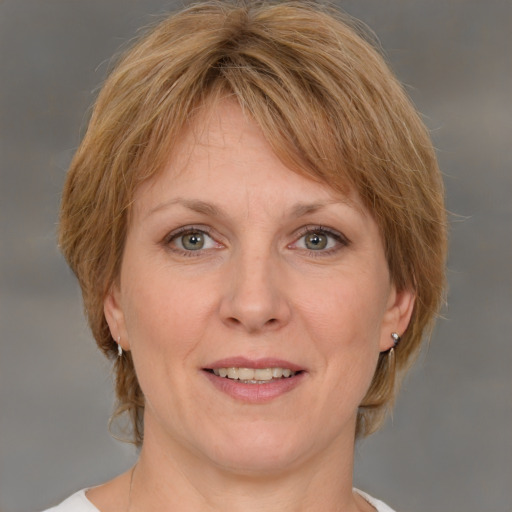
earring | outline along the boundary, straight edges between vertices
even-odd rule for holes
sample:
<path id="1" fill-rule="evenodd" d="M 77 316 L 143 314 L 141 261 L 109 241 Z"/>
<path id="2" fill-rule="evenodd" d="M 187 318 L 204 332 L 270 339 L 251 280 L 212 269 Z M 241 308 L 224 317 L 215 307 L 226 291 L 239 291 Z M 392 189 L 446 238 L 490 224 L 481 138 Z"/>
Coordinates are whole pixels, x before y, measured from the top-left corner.
<path id="1" fill-rule="evenodd" d="M 394 332 L 392 332 L 391 335 L 394 344 L 393 345 L 388 352 L 389 355 L 394 354 L 394 349 L 398 344 L 400 342 L 401 338 L 398 333 Z"/>
<path id="2" fill-rule="evenodd" d="M 117 339 L 118 351 L 118 357 L 120 358 L 122 356 L 123 352 L 123 350 L 120 344 L 120 337 L 119 335 Z"/>

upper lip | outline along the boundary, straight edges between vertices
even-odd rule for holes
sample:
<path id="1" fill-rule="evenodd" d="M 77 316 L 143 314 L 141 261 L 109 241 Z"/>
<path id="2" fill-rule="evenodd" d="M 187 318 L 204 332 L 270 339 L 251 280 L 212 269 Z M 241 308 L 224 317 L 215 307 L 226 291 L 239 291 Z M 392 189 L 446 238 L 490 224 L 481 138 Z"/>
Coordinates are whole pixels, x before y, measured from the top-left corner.
<path id="1" fill-rule="evenodd" d="M 304 368 L 296 364 L 286 360 L 268 357 L 252 359 L 242 356 L 236 356 L 218 360 L 206 366 L 205 369 L 232 368 L 249 368 L 253 369 L 272 368 L 280 368 L 289 369 L 295 372 L 304 371 Z"/>

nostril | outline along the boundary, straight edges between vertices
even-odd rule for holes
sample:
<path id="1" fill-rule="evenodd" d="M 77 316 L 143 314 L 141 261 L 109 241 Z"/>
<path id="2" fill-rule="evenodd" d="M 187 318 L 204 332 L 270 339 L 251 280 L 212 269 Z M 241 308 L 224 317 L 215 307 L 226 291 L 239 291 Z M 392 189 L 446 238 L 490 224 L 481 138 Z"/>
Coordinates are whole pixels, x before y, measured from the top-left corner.
<path id="1" fill-rule="evenodd" d="M 280 323 L 279 318 L 271 318 L 261 323 L 257 322 L 251 322 L 247 320 L 240 319 L 235 316 L 232 316 L 225 319 L 225 323 L 232 328 L 242 328 L 247 329 L 248 332 L 257 332 L 263 330 L 274 329 L 278 327 Z"/>

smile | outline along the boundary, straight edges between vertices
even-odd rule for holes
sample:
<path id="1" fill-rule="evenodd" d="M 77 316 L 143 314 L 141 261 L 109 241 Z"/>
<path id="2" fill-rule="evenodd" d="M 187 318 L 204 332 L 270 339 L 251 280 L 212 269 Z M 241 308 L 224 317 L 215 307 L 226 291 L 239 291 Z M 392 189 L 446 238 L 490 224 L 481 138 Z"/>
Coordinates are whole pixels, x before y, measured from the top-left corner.
<path id="1" fill-rule="evenodd" d="M 245 357 L 231 357 L 211 363 L 207 366 L 202 368 L 203 374 L 214 387 L 223 394 L 227 395 L 234 399 L 245 403 L 260 404 L 266 403 L 285 395 L 298 387 L 307 380 L 308 370 L 294 363 L 281 359 L 271 358 L 249 359 Z"/>
<path id="2" fill-rule="evenodd" d="M 248 368 L 227 367 L 223 368 L 216 368 L 211 371 L 217 376 L 233 380 L 238 380 L 246 384 L 257 384 L 268 383 L 275 380 L 291 377 L 298 373 L 288 368 L 277 367 L 267 368 Z"/>

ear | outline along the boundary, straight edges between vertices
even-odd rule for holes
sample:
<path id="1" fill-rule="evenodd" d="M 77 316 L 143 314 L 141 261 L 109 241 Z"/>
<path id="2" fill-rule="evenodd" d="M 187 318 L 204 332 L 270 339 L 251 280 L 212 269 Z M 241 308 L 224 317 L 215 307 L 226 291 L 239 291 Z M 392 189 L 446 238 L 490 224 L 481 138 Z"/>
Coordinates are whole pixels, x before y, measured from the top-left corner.
<path id="1" fill-rule="evenodd" d="M 415 293 L 411 290 L 406 290 L 397 291 L 393 284 L 389 297 L 386 311 L 383 320 L 380 339 L 380 351 L 386 351 L 393 347 L 394 343 L 390 333 L 396 332 L 401 337 L 409 324 L 413 312 L 415 300 Z"/>
<path id="2" fill-rule="evenodd" d="M 108 324 L 113 339 L 120 344 L 123 350 L 129 350 L 130 346 L 127 334 L 124 314 L 120 302 L 120 291 L 117 284 L 113 284 L 104 299 L 104 314 Z"/>

